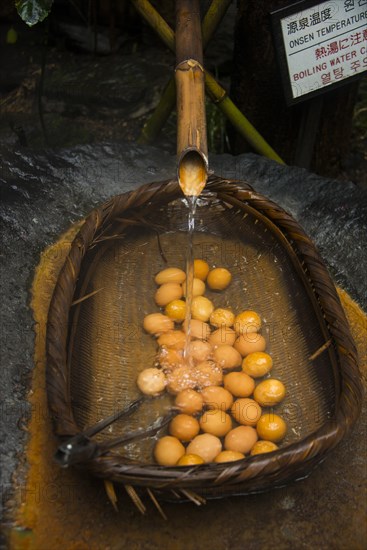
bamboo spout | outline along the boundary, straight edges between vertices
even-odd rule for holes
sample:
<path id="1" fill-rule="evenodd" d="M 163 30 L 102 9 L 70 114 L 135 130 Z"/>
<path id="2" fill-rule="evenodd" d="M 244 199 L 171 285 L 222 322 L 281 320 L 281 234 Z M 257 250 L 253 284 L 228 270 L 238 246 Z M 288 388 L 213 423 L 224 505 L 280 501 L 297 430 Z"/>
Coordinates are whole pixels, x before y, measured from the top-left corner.
<path id="1" fill-rule="evenodd" d="M 206 125 L 205 104 L 205 84 L 203 62 L 199 0 L 177 0 L 176 13 L 176 68 L 175 73 L 177 96 L 177 144 L 178 166 L 178 181 L 185 196 L 198 196 L 205 186 L 208 172 L 208 159 Z"/>

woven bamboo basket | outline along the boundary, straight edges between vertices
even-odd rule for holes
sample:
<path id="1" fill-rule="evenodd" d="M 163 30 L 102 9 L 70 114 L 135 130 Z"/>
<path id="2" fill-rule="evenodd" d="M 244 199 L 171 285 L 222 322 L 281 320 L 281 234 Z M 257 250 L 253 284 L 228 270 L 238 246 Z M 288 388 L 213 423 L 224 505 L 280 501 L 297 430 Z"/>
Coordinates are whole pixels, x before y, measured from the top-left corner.
<path id="1" fill-rule="evenodd" d="M 49 312 L 47 331 L 47 390 L 56 433 L 65 447 L 72 437 L 80 452 L 74 463 L 96 476 L 120 483 L 133 490 L 145 489 L 166 498 L 190 498 L 199 504 L 201 498 L 255 492 L 279 486 L 291 480 L 305 477 L 349 431 L 359 414 L 361 403 L 361 387 L 355 347 L 336 290 L 314 245 L 294 219 L 274 202 L 259 194 L 245 183 L 211 176 L 199 200 L 197 229 L 194 239 L 195 256 L 232 270 L 233 282 L 221 296 L 222 304 L 241 304 L 260 313 L 265 322 L 262 331 L 275 364 L 273 373 L 283 381 L 288 391 L 281 412 L 288 424 L 287 436 L 278 451 L 224 464 L 208 464 L 192 467 L 163 467 L 154 463 L 152 452 L 155 439 L 166 432 L 165 426 L 141 438 L 124 440 L 124 436 L 158 421 L 172 407 L 173 399 L 168 395 L 143 401 L 128 416 L 116 414 L 112 423 L 95 433 L 88 428 L 134 403 L 139 396 L 136 380 L 137 374 L 152 363 L 156 349 L 154 339 L 142 330 L 143 316 L 158 309 L 154 302 L 154 274 L 167 266 L 184 266 L 187 233 L 187 212 L 178 183 L 174 180 L 148 184 L 136 190 L 114 197 L 90 213 L 75 239 L 57 281 Z M 109 449 L 109 442 L 118 437 L 124 442 Z"/>

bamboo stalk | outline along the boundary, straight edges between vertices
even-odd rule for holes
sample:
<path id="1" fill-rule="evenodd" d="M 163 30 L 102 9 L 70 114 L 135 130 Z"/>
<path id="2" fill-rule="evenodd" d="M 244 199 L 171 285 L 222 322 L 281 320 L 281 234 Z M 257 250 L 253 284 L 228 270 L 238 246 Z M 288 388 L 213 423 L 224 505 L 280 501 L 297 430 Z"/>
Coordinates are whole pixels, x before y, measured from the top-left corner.
<path id="1" fill-rule="evenodd" d="M 138 140 L 138 144 L 144 144 L 152 142 L 158 135 L 160 131 L 168 119 L 176 103 L 176 88 L 174 75 L 172 76 L 169 81 L 162 94 L 159 102 L 153 113 L 144 125 Z"/>
<path id="2" fill-rule="evenodd" d="M 178 167 L 178 180 L 183 193 L 187 196 L 198 196 L 206 184 L 208 168 L 208 159 L 205 106 L 205 93 L 201 27 L 199 0 L 177 0 L 176 7 L 176 66 L 175 73 L 177 100 L 177 145 Z"/>
<path id="3" fill-rule="evenodd" d="M 150 3 L 148 0 L 130 0 L 136 9 L 140 14 L 149 24 L 155 31 L 166 45 L 166 46 L 174 52 L 175 50 L 175 37 L 174 32 L 154 7 Z"/>
<path id="4" fill-rule="evenodd" d="M 274 160 L 281 164 L 286 164 L 283 160 L 257 131 L 255 128 L 231 100 L 228 96 L 224 88 L 218 84 L 218 83 L 212 75 L 206 71 L 205 74 L 205 86 L 209 96 L 213 101 L 222 111 L 240 134 L 244 136 L 249 144 L 258 152 L 270 159 Z"/>
<path id="5" fill-rule="evenodd" d="M 205 83 L 207 91 L 209 95 L 236 128 L 239 133 L 252 145 L 255 151 L 284 165 L 285 163 L 253 126 L 227 95 L 225 90 L 212 76 L 205 72 Z M 169 48 L 174 52 L 175 42 L 175 37 L 173 31 L 159 14 L 147 0 L 131 0 L 139 12 L 153 28 Z"/>
<path id="6" fill-rule="evenodd" d="M 176 96 L 175 79 L 173 75 L 169 81 L 162 94 L 159 102 L 153 113 L 145 124 L 138 139 L 138 143 L 143 144 L 152 142 L 158 135 L 160 131 L 168 119 L 176 103 Z M 226 12 L 232 0 L 213 0 L 204 18 L 202 25 L 202 40 L 204 50 Z M 139 12 L 145 17 L 144 13 L 141 11 Z"/>
<path id="7" fill-rule="evenodd" d="M 204 18 L 202 25 L 202 37 L 203 49 L 205 49 L 212 36 L 219 25 L 225 14 L 232 0 L 213 0 Z"/>

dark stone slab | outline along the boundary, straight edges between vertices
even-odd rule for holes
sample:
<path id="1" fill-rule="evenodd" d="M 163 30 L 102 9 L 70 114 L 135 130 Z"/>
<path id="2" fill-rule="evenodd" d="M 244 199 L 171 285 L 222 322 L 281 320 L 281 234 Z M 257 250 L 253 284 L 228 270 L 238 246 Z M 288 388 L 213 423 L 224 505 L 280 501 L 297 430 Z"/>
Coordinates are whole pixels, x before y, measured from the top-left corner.
<path id="1" fill-rule="evenodd" d="M 20 425 L 30 413 L 26 403 L 26 394 L 29 387 L 29 376 L 33 367 L 33 322 L 29 304 L 29 289 L 41 251 L 73 223 L 90 212 L 93 207 L 113 195 L 135 188 L 144 183 L 173 177 L 175 173 L 175 158 L 153 147 L 139 147 L 118 143 L 106 143 L 89 146 L 76 147 L 70 150 L 34 152 L 24 149 L 14 150 L 6 147 L 1 150 L 2 166 L 0 182 L 2 197 L 0 212 L 2 249 L 1 277 L 2 297 L 1 333 L 2 337 L 2 382 L 0 386 L 3 425 L 0 434 L 2 453 L 2 488 L 5 495 L 11 483 L 11 475 L 21 455 L 26 436 Z M 222 155 L 211 158 L 211 168 L 216 174 L 249 182 L 258 191 L 270 197 L 294 215 L 317 245 L 335 281 L 348 291 L 362 307 L 367 308 L 366 252 L 367 248 L 367 193 L 352 184 L 325 179 L 299 168 L 285 167 L 261 157 L 250 154 L 237 157 Z M 292 495 L 292 504 L 284 500 L 284 507 L 296 506 Z M 339 467 L 335 461 L 330 463 L 335 470 Z M 290 540 L 296 536 L 293 530 Z"/>

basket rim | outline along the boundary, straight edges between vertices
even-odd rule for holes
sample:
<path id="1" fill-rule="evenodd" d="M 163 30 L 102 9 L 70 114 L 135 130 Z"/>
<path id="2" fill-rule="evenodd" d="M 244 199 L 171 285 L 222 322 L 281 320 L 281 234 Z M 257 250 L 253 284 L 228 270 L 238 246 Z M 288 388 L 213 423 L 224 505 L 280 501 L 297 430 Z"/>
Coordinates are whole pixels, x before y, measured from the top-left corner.
<path id="1" fill-rule="evenodd" d="M 334 415 L 314 432 L 303 439 L 271 453 L 249 457 L 235 463 L 203 465 L 199 468 L 165 467 L 153 464 L 132 464 L 110 452 L 102 456 L 83 462 L 83 466 L 95 475 L 138 486 L 146 486 L 166 490 L 177 486 L 198 488 L 204 484 L 233 486 L 241 484 L 249 488 L 274 486 L 293 473 L 295 477 L 302 475 L 305 469 L 320 461 L 350 430 L 360 413 L 362 398 L 362 388 L 355 347 L 344 311 L 331 278 L 315 246 L 295 219 L 281 207 L 266 197 L 258 193 L 246 182 L 221 178 L 213 175 L 209 179 L 202 196 L 214 193 L 217 199 L 233 205 L 245 205 L 258 213 L 275 228 L 279 238 L 286 242 L 293 251 L 310 290 L 326 322 L 328 331 L 334 342 L 339 366 L 340 386 Z M 67 345 L 69 313 L 83 257 L 100 232 L 110 224 L 114 218 L 129 210 L 144 207 L 151 208 L 156 205 L 161 206 L 183 196 L 176 179 L 146 184 L 132 191 L 113 197 L 90 213 L 75 238 L 57 279 L 48 314 L 46 338 L 46 382 L 49 406 L 54 419 L 54 431 L 61 438 L 77 435 L 80 431 L 73 417 L 67 368 Z"/>

